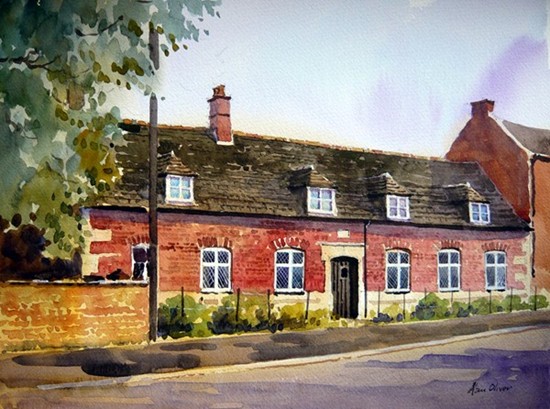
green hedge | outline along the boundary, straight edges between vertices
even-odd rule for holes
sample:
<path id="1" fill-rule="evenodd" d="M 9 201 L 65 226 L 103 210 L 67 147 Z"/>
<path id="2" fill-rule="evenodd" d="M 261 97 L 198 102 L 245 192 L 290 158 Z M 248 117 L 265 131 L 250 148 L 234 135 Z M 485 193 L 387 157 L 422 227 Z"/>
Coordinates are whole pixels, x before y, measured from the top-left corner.
<path id="1" fill-rule="evenodd" d="M 275 308 L 271 302 L 268 307 L 266 295 L 241 295 L 238 301 L 239 307 L 237 312 L 237 295 L 225 296 L 218 306 L 207 306 L 186 295 L 184 299 L 184 314 L 182 314 L 182 302 L 181 295 L 168 299 L 159 308 L 159 335 L 163 337 L 180 338 L 185 336 L 194 337 L 204 337 L 213 335 L 265 331 L 275 332 L 285 329 L 306 329 L 327 326 L 329 322 L 329 311 L 325 309 L 315 310 L 310 310 L 306 320 L 306 310 L 304 302 Z"/>
<path id="2" fill-rule="evenodd" d="M 417 320 L 432 320 L 448 318 L 460 318 L 472 315 L 486 315 L 491 313 L 540 309 L 549 307 L 549 303 L 545 296 L 541 295 L 534 296 L 530 296 L 527 301 L 522 301 L 521 297 L 516 295 L 512 296 L 508 295 L 502 300 L 485 297 L 473 300 L 470 304 L 456 301 L 452 303 L 447 299 L 440 298 L 436 293 L 429 293 L 423 298 L 413 307 L 409 317 L 407 311 L 404 318 L 402 304 L 395 303 L 385 309 L 377 315 L 373 317 L 373 322 L 377 323 L 399 321 L 404 319 Z"/>

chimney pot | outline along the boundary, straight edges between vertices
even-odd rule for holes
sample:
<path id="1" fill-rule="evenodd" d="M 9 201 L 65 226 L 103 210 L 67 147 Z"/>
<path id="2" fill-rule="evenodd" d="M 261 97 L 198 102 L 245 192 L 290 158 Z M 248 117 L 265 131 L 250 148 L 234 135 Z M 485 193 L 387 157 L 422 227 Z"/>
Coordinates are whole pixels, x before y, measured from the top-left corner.
<path id="1" fill-rule="evenodd" d="M 488 117 L 488 113 L 493 112 L 495 102 L 491 100 L 485 99 L 484 100 L 473 102 L 471 104 L 472 109 L 471 111 L 472 117 Z"/>
<path id="2" fill-rule="evenodd" d="M 213 96 L 208 101 L 210 105 L 210 113 L 209 117 L 210 121 L 210 134 L 218 144 L 233 144 L 233 137 L 231 128 L 230 111 L 230 103 L 231 97 L 225 94 L 225 85 L 219 85 L 213 88 Z"/>

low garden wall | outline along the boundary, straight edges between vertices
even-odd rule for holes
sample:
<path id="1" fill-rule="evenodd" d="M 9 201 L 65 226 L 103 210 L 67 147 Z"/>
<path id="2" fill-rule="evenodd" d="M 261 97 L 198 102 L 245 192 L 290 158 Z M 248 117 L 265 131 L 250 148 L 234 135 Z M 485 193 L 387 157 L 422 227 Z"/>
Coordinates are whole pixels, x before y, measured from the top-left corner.
<path id="1" fill-rule="evenodd" d="M 55 347 L 91 347 L 127 343 L 139 343 L 148 340 L 148 286 L 144 283 L 115 283 L 93 284 L 81 282 L 50 282 L 46 283 L 26 282 L 12 282 L 0 284 L 0 350 L 5 351 Z"/>

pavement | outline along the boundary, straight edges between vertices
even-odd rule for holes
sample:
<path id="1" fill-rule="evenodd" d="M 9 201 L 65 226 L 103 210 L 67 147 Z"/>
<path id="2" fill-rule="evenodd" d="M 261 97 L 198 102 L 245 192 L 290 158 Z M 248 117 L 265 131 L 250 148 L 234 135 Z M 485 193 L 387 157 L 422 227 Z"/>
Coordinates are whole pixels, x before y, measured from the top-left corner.
<path id="1" fill-rule="evenodd" d="M 279 365 L 297 365 L 314 360 L 332 359 L 343 354 L 353 357 L 357 353 L 373 353 L 417 347 L 423 343 L 448 343 L 458 339 L 482 337 L 489 332 L 500 331 L 521 331 L 528 327 L 550 326 L 550 309 L 505 313 L 446 320 L 384 324 L 372 324 L 305 331 L 288 331 L 202 338 L 188 338 L 177 340 L 161 340 L 146 345 L 72 350 L 54 350 L 0 354 L 0 388 L 31 388 L 48 389 L 108 385 L 146 379 L 159 379 L 187 374 L 194 375 L 208 371 L 224 371 L 256 366 Z"/>

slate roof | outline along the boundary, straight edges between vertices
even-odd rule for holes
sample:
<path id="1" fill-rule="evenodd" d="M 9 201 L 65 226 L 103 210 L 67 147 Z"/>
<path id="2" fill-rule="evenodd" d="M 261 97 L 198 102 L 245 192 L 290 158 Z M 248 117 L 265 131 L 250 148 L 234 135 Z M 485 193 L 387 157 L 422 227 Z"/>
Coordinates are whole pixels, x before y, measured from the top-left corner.
<path id="1" fill-rule="evenodd" d="M 367 191 L 368 195 L 372 196 L 381 195 L 395 195 L 410 196 L 411 194 L 406 188 L 397 183 L 390 173 L 386 172 L 379 175 L 366 178 L 366 183 Z"/>
<path id="2" fill-rule="evenodd" d="M 469 227 L 473 229 L 525 229 L 527 225 L 519 218 L 476 163 L 459 163 L 438 159 L 422 158 L 404 154 L 392 154 L 375 151 L 340 147 L 239 133 L 234 133 L 234 145 L 218 145 L 208 137 L 207 128 L 159 127 L 159 155 L 167 155 L 173 151 L 175 158 L 170 155 L 173 166 L 180 167 L 197 175 L 194 184 L 195 205 L 181 206 L 166 204 L 162 196 L 163 178 L 159 175 L 159 209 L 179 208 L 184 211 L 291 217 L 308 217 L 302 186 L 310 182 L 335 186 L 337 215 L 328 217 L 338 219 L 369 220 L 373 222 L 406 223 L 455 227 Z M 117 187 L 102 198 L 102 203 L 96 204 L 129 207 L 147 207 L 148 158 L 148 139 L 146 126 L 138 132 L 125 134 L 126 145 L 118 148 L 117 160 L 123 171 L 123 175 Z M 449 193 L 448 186 L 467 183 L 491 205 L 492 222 L 488 227 L 470 224 L 467 204 L 457 202 Z M 385 200 L 381 193 L 402 194 L 410 197 L 410 222 L 392 222 L 386 218 Z"/>
<path id="3" fill-rule="evenodd" d="M 520 144 L 528 150 L 534 153 L 546 155 L 550 155 L 550 130 L 529 127 L 504 120 L 503 119 L 502 124 L 506 129 L 511 134 L 517 139 Z"/>
<path id="4" fill-rule="evenodd" d="M 453 201 L 460 202 L 470 202 L 468 201 L 476 202 L 480 202 L 487 203 L 488 201 L 484 196 L 471 187 L 471 186 L 468 182 L 455 185 L 446 186 L 448 194 L 449 199 Z"/>

